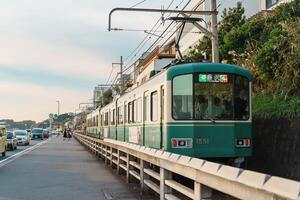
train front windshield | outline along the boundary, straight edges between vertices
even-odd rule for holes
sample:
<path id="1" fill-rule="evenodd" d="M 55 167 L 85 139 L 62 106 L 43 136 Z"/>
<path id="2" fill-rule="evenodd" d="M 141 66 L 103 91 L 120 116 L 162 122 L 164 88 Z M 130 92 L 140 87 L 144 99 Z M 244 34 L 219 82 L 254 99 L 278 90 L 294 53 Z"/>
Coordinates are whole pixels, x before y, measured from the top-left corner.
<path id="1" fill-rule="evenodd" d="M 207 73 L 195 73 L 193 74 L 187 74 L 174 77 L 172 87 L 172 93 L 173 95 L 172 100 L 173 107 L 172 111 L 173 119 L 178 120 L 248 120 L 250 116 L 249 87 L 249 80 L 245 77 L 239 75 L 233 74 Z"/>

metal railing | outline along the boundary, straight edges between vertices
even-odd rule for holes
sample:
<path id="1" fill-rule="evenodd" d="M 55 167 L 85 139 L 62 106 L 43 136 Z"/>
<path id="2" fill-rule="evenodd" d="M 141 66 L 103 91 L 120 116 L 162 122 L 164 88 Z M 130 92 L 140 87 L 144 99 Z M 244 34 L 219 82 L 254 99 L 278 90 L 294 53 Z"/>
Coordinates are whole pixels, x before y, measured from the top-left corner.
<path id="1" fill-rule="evenodd" d="M 211 190 L 206 188 L 213 189 L 239 199 L 254 200 L 281 200 L 285 199 L 294 200 L 300 200 L 300 182 L 242 169 L 211 162 L 195 158 L 174 154 L 167 152 L 142 146 L 109 139 L 102 140 L 94 138 L 78 133 L 74 133 L 75 138 L 98 156 L 102 157 L 106 163 L 116 168 L 118 174 L 123 170 L 128 183 L 133 178 L 138 180 L 142 190 L 149 188 L 159 194 L 161 200 L 168 199 L 180 199 L 177 195 L 178 193 L 195 200 L 206 199 L 211 199 Z M 178 174 L 194 181 L 194 187 L 188 187 L 178 182 L 171 177 Z"/>

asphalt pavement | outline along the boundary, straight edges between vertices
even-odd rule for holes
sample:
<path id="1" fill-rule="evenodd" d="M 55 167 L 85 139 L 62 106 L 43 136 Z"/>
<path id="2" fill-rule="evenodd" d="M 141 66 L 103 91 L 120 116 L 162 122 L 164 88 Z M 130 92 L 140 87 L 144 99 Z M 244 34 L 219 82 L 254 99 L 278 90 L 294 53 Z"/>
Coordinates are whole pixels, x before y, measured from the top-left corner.
<path id="1" fill-rule="evenodd" d="M 74 200 L 79 199 L 90 200 L 115 200 L 120 199 L 129 200 L 140 199 L 139 192 L 130 185 L 127 184 L 108 167 L 101 161 L 89 152 L 73 138 L 69 141 L 65 141 L 61 137 L 54 137 L 46 142 L 38 144 L 37 148 L 32 147 L 16 158 L 0 167 L 0 200 L 43 200 L 62 199 L 66 200 L 70 199 Z M 34 141 L 32 144 L 38 143 L 38 141 Z M 152 199 L 152 197 L 148 197 L 145 199 Z"/>

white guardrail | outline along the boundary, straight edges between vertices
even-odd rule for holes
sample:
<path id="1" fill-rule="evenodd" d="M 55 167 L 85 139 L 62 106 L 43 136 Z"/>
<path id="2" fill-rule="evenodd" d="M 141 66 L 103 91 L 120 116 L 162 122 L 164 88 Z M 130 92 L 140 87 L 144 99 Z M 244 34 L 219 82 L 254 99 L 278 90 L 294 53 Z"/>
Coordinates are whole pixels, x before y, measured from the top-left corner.
<path id="1" fill-rule="evenodd" d="M 146 188 L 146 186 L 159 194 L 161 200 L 168 199 L 181 199 L 176 196 L 173 191 L 177 194 L 181 193 L 185 196 L 195 200 L 207 199 L 211 199 L 211 192 L 206 188 L 211 188 L 239 199 L 252 200 L 281 200 L 285 199 L 292 200 L 300 200 L 300 182 L 273 176 L 220 164 L 167 152 L 138 145 L 108 139 L 102 140 L 83 135 L 78 133 L 74 133 L 75 138 L 81 143 L 87 147 L 95 154 L 104 158 L 106 163 L 116 167 L 118 175 L 123 169 L 128 182 L 133 177 L 139 180 L 142 190 Z M 187 187 L 172 179 L 174 173 L 179 174 L 194 181 L 194 189 Z M 154 165 L 159 170 L 153 170 Z"/>

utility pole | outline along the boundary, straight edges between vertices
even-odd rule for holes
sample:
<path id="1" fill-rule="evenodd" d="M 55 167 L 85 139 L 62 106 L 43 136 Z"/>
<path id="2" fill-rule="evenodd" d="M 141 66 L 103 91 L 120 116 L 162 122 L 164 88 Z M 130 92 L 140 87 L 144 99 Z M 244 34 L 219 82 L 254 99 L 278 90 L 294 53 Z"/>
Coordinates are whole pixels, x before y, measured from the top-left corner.
<path id="1" fill-rule="evenodd" d="M 212 11 L 211 18 L 211 31 L 213 35 L 213 37 L 211 37 L 212 41 L 212 62 L 215 63 L 219 63 L 219 50 L 217 26 L 217 13 L 215 12 L 217 8 L 216 5 L 216 0 L 211 0 L 211 13 Z"/>
<path id="2" fill-rule="evenodd" d="M 122 95 L 124 91 L 124 87 L 123 72 L 123 58 L 121 55 L 120 60 L 120 78 L 121 80 L 120 93 Z"/>
<path id="3" fill-rule="evenodd" d="M 120 67 L 120 94 L 122 95 L 124 91 L 124 87 L 123 72 L 123 56 L 121 56 L 120 59 L 120 63 L 112 63 L 112 67 L 114 67 L 114 65 L 119 65 Z"/>

